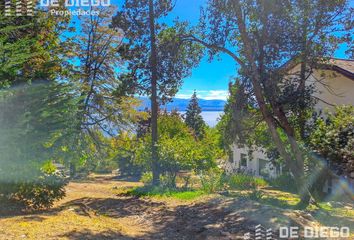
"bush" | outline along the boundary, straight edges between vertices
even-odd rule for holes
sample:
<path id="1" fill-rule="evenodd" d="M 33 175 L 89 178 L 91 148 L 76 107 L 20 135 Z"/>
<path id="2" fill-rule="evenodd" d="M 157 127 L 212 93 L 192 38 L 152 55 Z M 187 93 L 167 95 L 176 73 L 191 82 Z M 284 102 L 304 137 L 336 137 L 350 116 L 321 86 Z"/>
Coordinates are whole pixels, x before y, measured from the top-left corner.
<path id="1" fill-rule="evenodd" d="M 168 173 L 160 175 L 160 186 L 162 187 L 171 188 L 175 188 L 176 186 L 176 176 L 172 176 Z M 144 183 L 146 185 L 151 185 L 153 177 L 152 174 L 152 172 L 147 172 L 143 173 L 140 179 L 140 181 Z"/>
<path id="2" fill-rule="evenodd" d="M 170 187 L 176 186 L 176 178 L 179 172 L 184 171 L 194 171 L 199 172 L 216 166 L 216 161 L 220 156 L 222 151 L 217 144 L 215 133 L 211 131 L 206 131 L 204 138 L 201 140 L 197 140 L 191 131 L 183 121 L 183 118 L 176 112 L 169 113 L 161 113 L 158 124 L 159 140 L 158 148 L 159 156 L 159 169 L 163 176 L 162 182 Z M 151 134 L 146 134 L 139 139 L 138 144 L 135 149 L 134 161 L 142 166 L 142 169 L 151 170 L 151 165 L 152 161 L 151 156 Z M 188 185 L 188 178 L 187 181 L 186 185 Z"/>
<path id="3" fill-rule="evenodd" d="M 202 190 L 208 193 L 214 193 L 223 189 L 224 187 L 224 174 L 221 170 L 216 168 L 213 168 L 206 171 L 203 171 L 200 176 Z"/>
<path id="4" fill-rule="evenodd" d="M 229 176 L 227 180 L 227 183 L 230 189 L 243 190 L 252 190 L 256 189 L 260 187 L 263 187 L 268 185 L 266 181 L 264 179 L 255 177 L 253 176 L 241 174 L 234 174 L 236 175 Z"/>
<path id="5" fill-rule="evenodd" d="M 48 208 L 52 206 L 55 201 L 60 199 L 65 196 L 65 190 L 64 188 L 67 182 L 63 177 L 56 173 L 50 174 L 44 174 L 37 179 L 37 180 L 26 183 L 21 183 L 17 184 L 17 191 L 13 193 L 9 196 L 10 200 L 13 200 L 21 203 L 25 205 L 26 207 L 34 209 Z"/>

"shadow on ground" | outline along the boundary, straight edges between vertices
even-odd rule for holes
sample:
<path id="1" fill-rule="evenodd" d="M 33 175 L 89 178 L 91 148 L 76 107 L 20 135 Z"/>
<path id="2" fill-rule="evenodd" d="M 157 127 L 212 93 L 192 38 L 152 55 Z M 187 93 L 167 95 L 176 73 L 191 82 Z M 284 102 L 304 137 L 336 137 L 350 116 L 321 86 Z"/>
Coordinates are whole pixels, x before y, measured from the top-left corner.
<path id="1" fill-rule="evenodd" d="M 53 209 L 30 214 L 16 213 L 12 212 L 11 216 L 23 215 L 25 220 L 42 224 L 43 218 L 59 215 L 65 211 L 71 211 L 78 215 L 83 216 L 89 221 L 96 221 L 95 216 L 102 216 L 111 218 L 114 223 L 123 226 L 121 230 L 114 231 L 101 229 L 91 229 L 89 225 L 74 230 L 64 228 L 64 232 L 56 233 L 58 238 L 65 238 L 74 240 L 81 239 L 158 239 L 205 239 L 209 240 L 216 239 L 243 239 L 243 234 L 247 232 L 253 232 L 256 225 L 261 224 L 265 227 L 276 229 L 280 226 L 305 226 L 318 220 L 326 225 L 331 225 L 327 216 L 323 216 L 319 213 L 313 213 L 314 218 L 305 212 L 292 210 L 292 205 L 284 200 L 278 199 L 270 195 L 258 202 L 242 196 L 221 196 L 183 205 L 166 202 L 146 197 L 126 196 L 117 195 L 107 189 L 107 197 L 90 195 L 92 191 L 87 191 L 86 185 L 75 185 L 74 191 L 84 191 L 79 197 L 68 201 Z M 330 216 L 338 224 L 350 224 L 349 219 Z M 108 179 L 103 177 L 95 179 L 95 182 L 104 183 Z M 292 199 L 291 195 L 287 196 L 283 195 L 285 199 Z M 3 206 L 0 206 L 0 219 L 2 214 Z M 116 177 L 108 180 L 118 180 Z"/>
<path id="2" fill-rule="evenodd" d="M 317 210 L 319 211 L 312 212 L 312 216 L 324 226 L 336 226 L 343 227 L 345 226 L 351 228 L 349 229 L 354 229 L 354 219 L 352 218 L 340 216 L 337 216 L 326 211 L 322 210 Z"/>
<path id="3" fill-rule="evenodd" d="M 66 203 L 58 208 L 52 210 L 53 213 L 67 209 L 74 209 L 77 214 L 82 215 L 89 215 L 90 212 L 116 218 L 133 216 L 138 215 L 142 213 L 149 213 L 156 210 L 166 211 L 166 207 L 164 203 L 154 202 L 148 199 L 145 200 L 137 197 L 113 198 L 91 198 L 85 197 L 83 198 L 77 199 Z"/>
<path id="4" fill-rule="evenodd" d="M 110 198 L 106 199 L 94 198 L 82 198 L 67 203 L 59 209 L 54 209 L 53 212 L 68 209 L 74 209 L 77 214 L 88 216 L 92 214 L 101 215 L 116 218 L 130 217 L 136 221 L 141 227 L 148 226 L 154 230 L 144 234 L 144 236 L 136 239 L 239 239 L 244 233 L 253 229 L 256 223 L 248 220 L 234 213 L 231 208 L 223 207 L 219 207 L 217 203 L 212 201 L 184 206 L 170 207 L 162 202 L 154 202 L 147 198 L 127 197 L 125 198 Z M 64 235 L 70 239 L 131 239 L 119 233 L 105 232 L 99 234 L 90 232 L 89 230 L 84 230 L 79 232 L 75 230 Z"/>
<path id="5" fill-rule="evenodd" d="M 125 240 L 135 239 L 122 235 L 124 234 L 114 232 L 112 231 L 106 231 L 98 233 L 94 233 L 88 229 L 82 229 L 84 230 L 77 231 L 73 231 L 57 236 L 59 237 L 68 239 L 73 240 L 108 240 L 113 239 Z"/>

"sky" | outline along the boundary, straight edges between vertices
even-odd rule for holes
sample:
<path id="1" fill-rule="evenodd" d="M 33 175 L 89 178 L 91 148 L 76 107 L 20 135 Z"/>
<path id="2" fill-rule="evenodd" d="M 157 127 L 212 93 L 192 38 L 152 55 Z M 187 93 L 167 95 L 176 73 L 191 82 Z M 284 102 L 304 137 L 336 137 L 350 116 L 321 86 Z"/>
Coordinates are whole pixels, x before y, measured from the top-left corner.
<path id="1" fill-rule="evenodd" d="M 190 98 L 195 89 L 199 98 L 208 99 L 219 99 L 226 100 L 228 92 L 228 84 L 231 78 L 236 76 L 237 66 L 232 58 L 225 54 L 221 54 L 219 60 L 214 59 L 211 63 L 208 61 L 207 57 L 204 57 L 198 67 L 192 70 L 192 75 L 184 79 L 184 82 L 176 97 L 181 98 Z M 207 0 L 176 0 L 176 4 L 174 10 L 166 17 L 167 22 L 172 22 L 177 16 L 181 21 L 187 20 L 193 25 L 198 23 L 200 10 L 201 6 L 205 6 Z M 336 52 L 335 56 L 339 58 L 345 58 L 344 49 L 343 47 Z M 350 5 L 354 6 L 354 0 Z"/>
<path id="2" fill-rule="evenodd" d="M 230 78 L 236 74 L 236 65 L 230 57 L 222 54 L 219 60 L 214 60 L 209 63 L 207 57 L 203 58 L 198 67 L 192 70 L 192 75 L 184 79 L 182 87 L 177 93 L 176 98 L 180 98 L 189 99 L 195 89 L 197 92 L 197 97 L 204 99 L 219 99 L 226 100 Z M 206 4 L 207 0 L 175 0 L 176 2 L 175 8 L 170 13 L 164 20 L 168 23 L 166 24 L 172 23 L 174 19 L 178 17 L 182 21 L 189 21 L 192 25 L 196 25 L 198 23 L 199 19 L 200 8 Z M 118 10 L 121 5 L 122 7 L 123 0 L 111 0 L 111 4 L 118 4 Z"/>
<path id="3" fill-rule="evenodd" d="M 198 67 L 192 70 L 192 75 L 184 79 L 182 87 L 176 95 L 177 98 L 190 98 L 195 89 L 199 98 L 206 99 L 219 99 L 226 100 L 228 91 L 228 85 L 230 78 L 236 75 L 236 68 L 237 66 L 233 60 L 228 55 L 222 54 L 218 60 L 208 61 L 207 57 L 203 58 Z M 176 5 L 172 12 L 168 16 L 166 20 L 171 21 L 177 17 L 182 21 L 188 21 L 193 25 L 197 24 L 199 20 L 200 8 L 206 4 L 207 0 L 176 0 Z"/>
<path id="4" fill-rule="evenodd" d="M 232 77 L 236 76 L 237 66 L 235 62 L 227 54 L 221 54 L 220 58 L 212 60 L 210 63 L 206 57 L 204 57 L 198 66 L 192 70 L 192 74 L 183 80 L 183 84 L 176 96 L 178 98 L 190 98 L 195 89 L 199 98 L 206 99 L 219 99 L 226 100 L 228 91 L 228 83 Z M 175 0 L 176 4 L 173 10 L 164 20 L 169 25 L 177 17 L 182 21 L 189 21 L 193 25 L 197 24 L 199 19 L 200 8 L 206 4 L 207 0 Z M 343 47 L 336 52 L 336 57 L 341 58 L 345 58 Z M 118 10 L 125 0 L 111 0 L 111 4 L 118 5 Z"/>

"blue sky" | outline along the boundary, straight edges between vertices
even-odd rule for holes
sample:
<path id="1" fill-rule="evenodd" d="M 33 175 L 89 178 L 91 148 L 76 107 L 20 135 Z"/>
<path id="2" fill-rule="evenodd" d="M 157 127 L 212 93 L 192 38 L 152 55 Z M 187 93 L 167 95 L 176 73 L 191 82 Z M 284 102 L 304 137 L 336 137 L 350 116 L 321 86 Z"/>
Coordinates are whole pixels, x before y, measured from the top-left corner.
<path id="1" fill-rule="evenodd" d="M 185 79 L 182 88 L 178 91 L 177 97 L 184 98 L 190 98 L 195 88 L 200 98 L 209 99 L 221 99 L 226 100 L 227 96 L 228 84 L 231 78 L 236 75 L 236 65 L 233 59 L 225 54 L 221 54 L 219 60 L 214 60 L 209 63 L 206 56 L 197 68 L 193 69 L 191 76 Z M 171 21 L 177 17 L 181 20 L 186 20 L 195 25 L 199 19 L 200 7 L 206 4 L 207 0 L 176 0 L 176 5 L 172 12 L 167 16 L 167 21 Z M 345 46 L 342 46 L 336 53 L 336 57 L 341 58 L 345 58 Z M 351 7 L 354 5 L 354 1 L 350 2 Z"/>
<path id="2" fill-rule="evenodd" d="M 236 72 L 236 65 L 230 57 L 226 55 L 221 55 L 221 60 L 215 60 L 209 63 L 207 57 L 203 58 L 199 66 L 192 71 L 192 75 L 184 79 L 183 84 L 176 97 L 181 98 L 190 98 L 193 93 L 194 89 L 197 90 L 198 96 L 199 98 L 208 99 L 221 99 L 226 100 L 227 94 L 228 84 L 230 80 L 230 77 L 234 76 Z M 206 4 L 207 0 L 176 0 L 176 5 L 173 11 L 164 19 L 168 23 L 172 23 L 173 20 L 178 17 L 182 21 L 189 21 L 192 25 L 197 24 L 199 19 L 200 7 Z M 119 8 L 125 0 L 111 0 L 111 4 L 117 4 Z"/>
<path id="3" fill-rule="evenodd" d="M 198 96 L 199 98 L 208 99 L 221 99 L 226 100 L 227 96 L 228 83 L 232 77 L 236 75 L 236 71 L 237 67 L 234 61 L 228 55 L 222 54 L 218 60 L 216 59 L 211 62 L 208 62 L 207 57 L 204 57 L 198 67 L 192 70 L 192 75 L 184 79 L 182 87 L 177 94 L 176 97 L 181 98 L 190 98 L 194 90 L 197 90 Z M 207 0 L 176 0 L 176 5 L 172 12 L 167 16 L 165 20 L 167 23 L 171 23 L 176 17 L 183 21 L 189 21 L 192 25 L 197 24 L 199 19 L 200 7 L 206 4 Z M 336 57 L 341 58 L 345 58 L 343 47 L 336 52 Z M 117 5 L 119 10 L 119 8 L 125 0 L 111 0 L 111 3 Z"/>
<path id="4" fill-rule="evenodd" d="M 203 58 L 199 66 L 192 71 L 192 75 L 184 80 L 183 86 L 179 91 L 176 97 L 183 98 L 190 98 L 194 90 L 197 90 L 198 97 L 205 99 L 222 99 L 226 101 L 228 85 L 230 78 L 236 74 L 236 63 L 227 55 L 221 55 L 221 59 L 208 62 L 207 56 Z M 206 4 L 207 0 L 176 0 L 176 5 L 173 11 L 167 16 L 167 21 L 171 21 L 178 16 L 181 21 L 188 21 L 192 24 L 197 24 L 199 19 L 200 8 Z"/>

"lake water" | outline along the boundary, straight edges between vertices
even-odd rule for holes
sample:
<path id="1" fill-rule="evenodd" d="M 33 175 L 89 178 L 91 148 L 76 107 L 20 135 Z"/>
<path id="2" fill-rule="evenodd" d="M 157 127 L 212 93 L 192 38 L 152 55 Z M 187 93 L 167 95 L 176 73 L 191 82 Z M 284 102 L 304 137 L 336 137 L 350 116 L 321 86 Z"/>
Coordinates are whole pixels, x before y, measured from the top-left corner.
<path id="1" fill-rule="evenodd" d="M 201 115 L 206 123 L 211 127 L 214 127 L 217 123 L 219 118 L 223 112 L 221 111 L 203 111 L 201 114 Z M 182 111 L 179 113 L 184 114 L 185 114 L 185 111 Z"/>

